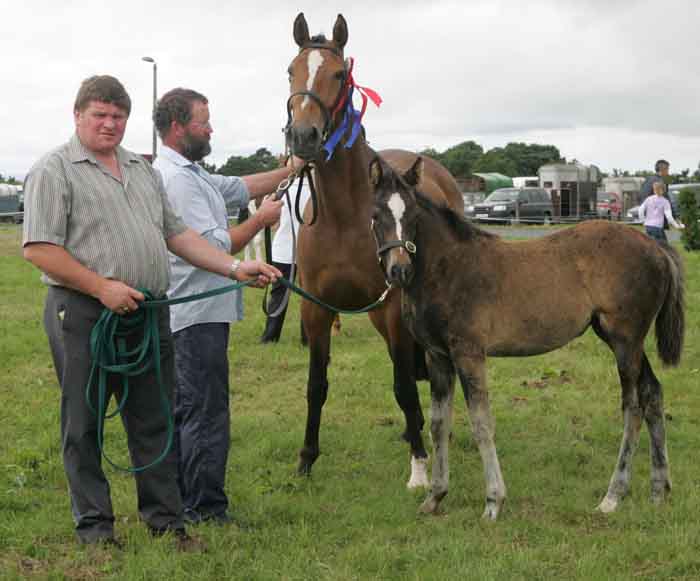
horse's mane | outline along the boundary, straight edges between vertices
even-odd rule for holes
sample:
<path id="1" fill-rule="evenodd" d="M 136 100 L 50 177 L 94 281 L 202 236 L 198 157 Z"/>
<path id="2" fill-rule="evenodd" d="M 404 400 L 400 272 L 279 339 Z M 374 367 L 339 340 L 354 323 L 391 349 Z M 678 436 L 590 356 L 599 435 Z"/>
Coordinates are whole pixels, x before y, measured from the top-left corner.
<path id="1" fill-rule="evenodd" d="M 319 34 L 312 37 L 311 36 L 310 42 L 313 44 L 325 44 L 329 42 L 327 38 L 326 38 L 324 34 Z"/>
<path id="2" fill-rule="evenodd" d="M 414 190 L 417 203 L 419 207 L 423 210 L 447 223 L 447 224 L 457 236 L 464 240 L 472 240 L 478 238 L 495 238 L 498 236 L 477 227 L 465 218 L 447 206 L 439 205 L 425 194 L 417 190 Z"/>

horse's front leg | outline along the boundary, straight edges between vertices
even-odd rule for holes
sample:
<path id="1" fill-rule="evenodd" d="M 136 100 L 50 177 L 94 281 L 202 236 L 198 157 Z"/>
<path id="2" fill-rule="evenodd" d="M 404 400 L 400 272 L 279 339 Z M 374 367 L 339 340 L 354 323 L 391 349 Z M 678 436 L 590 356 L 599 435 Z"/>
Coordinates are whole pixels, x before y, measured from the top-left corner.
<path id="1" fill-rule="evenodd" d="M 449 478 L 449 462 L 448 458 L 453 396 L 454 392 L 454 371 L 451 361 L 444 357 L 428 355 L 428 367 L 430 376 L 432 405 L 431 412 L 431 432 L 433 443 L 433 459 L 431 491 L 419 509 L 423 513 L 437 513 L 441 500 L 448 494 Z"/>
<path id="2" fill-rule="evenodd" d="M 485 359 L 483 355 L 461 355 L 453 359 L 455 364 L 468 406 L 473 435 L 478 447 L 483 464 L 486 488 L 486 499 L 485 508 L 482 518 L 492 520 L 496 519 L 506 498 L 506 489 L 502 475 L 494 441 L 495 428 L 491 413 L 486 381 Z"/>
<path id="3" fill-rule="evenodd" d="M 383 310 L 370 312 L 370 319 L 387 342 L 393 365 L 393 389 L 396 400 L 404 414 L 406 427 L 403 437 L 411 447 L 410 476 L 406 486 L 410 489 L 429 487 L 428 470 L 428 456 L 424 446 L 421 433 L 424 423 L 416 382 L 415 369 L 416 345 L 413 338 L 402 322 L 399 298 L 397 294 L 393 300 Z"/>
<path id="4" fill-rule="evenodd" d="M 305 300 L 301 307 L 302 325 L 308 339 L 309 349 L 309 371 L 307 387 L 307 420 L 303 447 L 300 452 L 300 458 L 298 468 L 298 473 L 309 475 L 313 464 L 320 454 L 319 443 L 319 434 L 322 408 L 326 400 L 328 391 L 327 368 L 329 362 L 330 342 L 330 330 L 333 319 L 332 313 Z"/>

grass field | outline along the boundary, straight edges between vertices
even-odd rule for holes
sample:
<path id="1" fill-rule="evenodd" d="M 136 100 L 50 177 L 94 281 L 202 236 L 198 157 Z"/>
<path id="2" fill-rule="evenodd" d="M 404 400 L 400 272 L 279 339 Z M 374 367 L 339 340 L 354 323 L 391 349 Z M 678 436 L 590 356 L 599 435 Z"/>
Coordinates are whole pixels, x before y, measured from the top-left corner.
<path id="1" fill-rule="evenodd" d="M 133 479 L 109 469 L 119 537 L 127 545 L 123 551 L 80 547 L 75 542 L 59 447 L 58 390 L 41 323 L 44 289 L 37 272 L 20 257 L 18 229 L 0 225 L 0 579 L 286 579 L 291 580 L 438 579 L 501 580 L 700 579 L 700 471 L 696 463 L 700 441 L 700 255 L 687 255 L 687 335 L 682 366 L 663 370 L 648 340 L 653 365 L 665 388 L 668 440 L 674 489 L 669 501 L 658 508 L 649 501 L 648 435 L 644 429 L 636 460 L 631 493 L 615 514 L 604 516 L 593 511 L 608 486 L 621 435 L 619 385 L 612 355 L 590 332 L 559 351 L 541 357 L 491 360 L 488 372 L 499 454 L 509 496 L 498 523 L 481 522 L 484 488 L 480 458 L 471 438 L 464 401 L 457 390 L 451 456 L 451 486 L 440 516 L 419 517 L 416 512 L 424 494 L 407 491 L 409 449 L 399 438 L 404 422 L 392 394 L 390 365 L 384 346 L 365 316 L 344 317 L 342 335 L 334 340 L 329 398 L 323 413 L 320 456 L 311 478 L 297 478 L 294 468 L 304 432 L 307 351 L 299 345 L 298 301 L 294 298 L 281 343 L 272 347 L 257 344 L 263 325 L 259 291 L 246 291 L 246 320 L 232 328 L 231 366 L 233 434 L 227 486 L 235 515 L 247 524 L 246 528 L 203 525 L 194 532 L 208 544 L 207 554 L 177 554 L 168 539 L 151 540 L 137 515 Z M 126 463 L 121 427 L 116 420 L 109 430 L 109 446 Z M 429 415 L 429 386 L 420 384 L 424 412 Z"/>

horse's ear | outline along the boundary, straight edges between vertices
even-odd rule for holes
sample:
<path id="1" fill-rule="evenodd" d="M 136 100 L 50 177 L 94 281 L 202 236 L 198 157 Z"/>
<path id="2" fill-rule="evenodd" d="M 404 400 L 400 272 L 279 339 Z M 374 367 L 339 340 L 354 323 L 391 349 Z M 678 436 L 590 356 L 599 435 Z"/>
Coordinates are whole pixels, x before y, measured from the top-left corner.
<path id="1" fill-rule="evenodd" d="M 347 42 L 348 36 L 347 23 L 342 14 L 338 14 L 333 30 L 333 40 L 338 47 L 342 50 Z"/>
<path id="2" fill-rule="evenodd" d="M 421 179 L 423 174 L 423 167 L 424 163 L 422 157 L 418 156 L 416 160 L 411 167 L 403 176 L 404 181 L 408 184 L 416 188 Z"/>
<path id="3" fill-rule="evenodd" d="M 300 12 L 295 19 L 293 27 L 293 33 L 294 39 L 297 44 L 300 48 L 309 42 L 310 38 L 309 33 L 308 26 L 303 12 Z"/>
<path id="4" fill-rule="evenodd" d="M 381 182 L 383 174 L 380 158 L 376 155 L 370 163 L 369 168 L 369 173 L 370 181 L 374 187 L 378 187 Z"/>

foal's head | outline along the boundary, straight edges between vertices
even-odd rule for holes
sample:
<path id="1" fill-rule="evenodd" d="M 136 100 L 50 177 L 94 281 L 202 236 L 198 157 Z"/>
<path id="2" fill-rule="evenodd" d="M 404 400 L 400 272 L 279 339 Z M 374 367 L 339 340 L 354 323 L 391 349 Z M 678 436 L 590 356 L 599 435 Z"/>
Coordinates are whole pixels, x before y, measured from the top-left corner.
<path id="1" fill-rule="evenodd" d="M 285 129 L 287 144 L 295 155 L 307 160 L 316 158 L 333 124 L 334 110 L 340 101 L 344 93 L 347 74 L 342 51 L 348 39 L 347 23 L 340 13 L 334 25 L 332 40 L 328 40 L 322 35 L 310 37 L 307 23 L 302 12 L 295 19 L 293 30 L 294 39 L 300 48 L 299 53 L 289 66 L 290 96 L 287 103 L 288 115 L 288 123 Z"/>
<path id="2" fill-rule="evenodd" d="M 370 164 L 370 181 L 374 189 L 375 203 L 371 226 L 378 249 L 377 253 L 387 282 L 401 287 L 410 284 L 414 274 L 413 257 L 416 251 L 415 241 L 418 209 L 415 194 L 415 188 L 419 181 L 423 170 L 423 161 L 419 156 L 409 170 L 401 176 L 395 173 L 378 155 Z"/>

